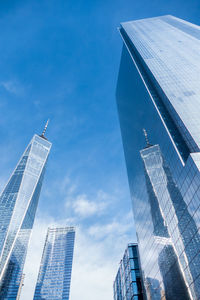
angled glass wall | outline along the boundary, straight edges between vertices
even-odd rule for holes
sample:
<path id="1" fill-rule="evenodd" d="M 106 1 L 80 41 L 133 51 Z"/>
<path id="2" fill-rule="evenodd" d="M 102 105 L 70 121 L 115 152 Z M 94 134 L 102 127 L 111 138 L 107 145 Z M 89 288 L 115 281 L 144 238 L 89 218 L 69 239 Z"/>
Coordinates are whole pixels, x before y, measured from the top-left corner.
<path id="1" fill-rule="evenodd" d="M 65 228 L 48 228 L 48 230 L 45 243 L 39 272 L 35 290 L 34 300 L 50 299 L 48 300 L 69 300 L 70 287 L 72 266 L 73 254 L 74 247 L 75 231 L 74 227 L 67 227 Z"/>
<path id="2" fill-rule="evenodd" d="M 28 245 L 29 239 L 35 216 L 46 165 L 47 160 L 51 146 L 51 143 L 46 140 L 43 136 L 34 135 L 31 141 L 15 169 L 0 197 L 0 255 L 0 273 L 1 277 L 0 284 L 0 299 L 16 299 L 21 279 Z"/>
<path id="3" fill-rule="evenodd" d="M 200 125 L 199 121 L 200 109 L 199 86 L 198 82 L 200 67 L 200 27 L 171 16 L 152 18 L 122 23 L 119 30 L 124 43 L 122 53 L 116 93 L 117 103 L 126 163 L 132 202 L 143 276 L 147 299 L 162 299 L 169 300 L 189 299 L 196 300 L 200 299 L 200 201 L 200 153 L 199 149 Z M 145 127 L 150 134 L 151 141 L 154 145 L 144 148 L 144 141 L 141 129 Z"/>

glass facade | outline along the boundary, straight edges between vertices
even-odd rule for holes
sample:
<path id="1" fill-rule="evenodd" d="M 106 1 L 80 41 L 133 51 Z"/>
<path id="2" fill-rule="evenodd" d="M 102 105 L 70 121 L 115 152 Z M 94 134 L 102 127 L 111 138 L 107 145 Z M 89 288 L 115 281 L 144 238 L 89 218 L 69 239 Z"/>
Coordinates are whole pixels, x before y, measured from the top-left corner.
<path id="1" fill-rule="evenodd" d="M 114 300 L 143 300 L 140 269 L 139 265 L 138 248 L 137 244 L 129 244 L 125 252 L 123 259 L 121 260 L 119 269 L 113 286 L 114 294 Z"/>
<path id="2" fill-rule="evenodd" d="M 128 176 L 139 248 L 142 272 L 146 295 L 147 299 L 158 300 L 162 299 L 169 300 L 200 299 L 200 157 L 199 145 L 200 133 L 200 124 L 199 120 L 200 110 L 199 85 L 198 81 L 200 69 L 200 27 L 171 16 L 165 16 L 122 23 L 119 30 L 124 43 L 122 53 L 116 93 L 118 110 Z M 141 130 L 145 127 L 150 134 L 153 145 L 144 146 Z"/>
<path id="3" fill-rule="evenodd" d="M 75 234 L 75 229 L 72 227 L 67 227 L 65 228 L 49 228 L 47 234 L 42 257 L 40 268 L 35 290 L 34 300 L 43 300 L 41 299 L 58 300 L 62 299 L 65 300 L 69 300 L 70 286 L 72 266 L 73 255 Z"/>
<path id="4" fill-rule="evenodd" d="M 49 153 L 52 144 L 44 138 L 37 135 L 34 135 L 16 167 L 0 197 L 0 274 L 1 278 L 0 285 L 0 299 L 16 299 L 21 279 L 30 235 L 33 224 L 38 202 L 46 164 Z"/>

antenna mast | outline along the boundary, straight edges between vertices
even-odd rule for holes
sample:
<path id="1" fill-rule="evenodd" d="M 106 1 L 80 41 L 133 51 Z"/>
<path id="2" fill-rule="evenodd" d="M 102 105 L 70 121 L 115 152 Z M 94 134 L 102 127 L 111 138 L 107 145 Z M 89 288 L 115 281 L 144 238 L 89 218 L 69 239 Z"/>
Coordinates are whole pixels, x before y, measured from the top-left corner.
<path id="1" fill-rule="evenodd" d="M 41 135 L 41 137 L 46 139 L 44 135 L 47 129 L 49 122 L 49 118 L 46 123 L 43 131 Z"/>
<path id="2" fill-rule="evenodd" d="M 145 147 L 148 147 L 152 146 L 149 141 L 148 136 L 146 129 L 143 128 L 143 131 L 145 138 L 147 146 Z"/>

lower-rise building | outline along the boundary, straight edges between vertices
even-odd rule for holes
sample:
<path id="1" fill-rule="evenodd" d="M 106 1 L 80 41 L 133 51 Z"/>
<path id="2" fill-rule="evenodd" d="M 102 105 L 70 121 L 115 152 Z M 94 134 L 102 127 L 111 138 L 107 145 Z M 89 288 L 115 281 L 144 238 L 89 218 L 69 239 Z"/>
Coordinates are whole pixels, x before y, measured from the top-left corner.
<path id="1" fill-rule="evenodd" d="M 121 260 L 119 269 L 113 286 L 114 292 L 114 300 L 143 300 L 142 283 L 140 268 L 139 259 L 138 248 L 137 244 L 133 243 L 132 244 L 128 244 L 128 246 L 126 250 L 122 260 Z"/>
<path id="2" fill-rule="evenodd" d="M 35 290 L 34 300 L 69 300 L 70 285 L 74 245 L 75 233 L 74 227 L 67 227 L 63 228 L 48 228 L 48 230 L 45 243 L 38 277 Z"/>

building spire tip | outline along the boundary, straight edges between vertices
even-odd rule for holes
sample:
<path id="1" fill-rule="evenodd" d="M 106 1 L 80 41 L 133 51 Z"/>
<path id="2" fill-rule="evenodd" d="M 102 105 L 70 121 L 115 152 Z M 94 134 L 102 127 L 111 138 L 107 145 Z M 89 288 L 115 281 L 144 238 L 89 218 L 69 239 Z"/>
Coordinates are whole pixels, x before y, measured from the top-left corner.
<path id="1" fill-rule="evenodd" d="M 45 136 L 44 136 L 47 129 L 49 122 L 49 118 L 46 123 L 43 131 L 41 135 L 42 138 L 45 138 Z"/>
<path id="2" fill-rule="evenodd" d="M 145 128 L 143 128 L 143 132 L 145 137 L 146 143 L 147 144 L 146 147 L 148 147 L 152 146 L 149 141 L 147 132 Z"/>

